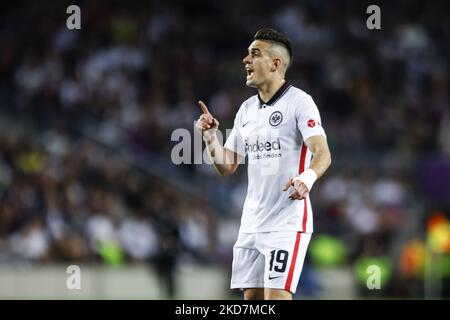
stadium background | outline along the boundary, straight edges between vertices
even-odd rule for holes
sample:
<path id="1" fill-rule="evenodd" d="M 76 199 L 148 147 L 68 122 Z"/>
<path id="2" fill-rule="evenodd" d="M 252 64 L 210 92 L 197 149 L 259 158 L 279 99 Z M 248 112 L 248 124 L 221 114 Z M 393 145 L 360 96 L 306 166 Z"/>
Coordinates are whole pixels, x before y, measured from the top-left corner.
<path id="1" fill-rule="evenodd" d="M 450 201 L 449 14 L 448 1 L 394 1 L 373 3 L 350 1 L 212 1 L 81 1 L 82 29 L 71 31 L 66 28 L 68 1 L 18 1 L 2 3 L 0 26 L 0 298 L 76 298 L 225 299 L 242 297 L 228 290 L 233 245 L 239 226 L 240 213 L 246 190 L 246 170 L 242 167 L 231 177 L 221 178 L 207 165 L 175 165 L 171 163 L 171 133 L 178 128 L 194 129 L 193 124 L 200 114 L 196 101 L 202 98 L 221 122 L 221 129 L 230 128 L 240 102 L 255 92 L 245 86 L 242 59 L 256 29 L 270 25 L 286 33 L 294 43 L 294 60 L 286 78 L 312 95 L 319 107 L 333 157 L 332 167 L 314 188 L 312 199 L 315 210 L 315 234 L 311 243 L 296 298 L 318 299 L 381 298 L 450 298 L 450 246 L 449 219 Z M 80 265 L 82 273 L 82 290 L 65 289 L 68 265 Z M 382 271 L 382 289 L 367 290 L 367 265 L 379 265 Z M 381 8 L 381 30 L 366 29 L 367 5 L 378 4 Z"/>

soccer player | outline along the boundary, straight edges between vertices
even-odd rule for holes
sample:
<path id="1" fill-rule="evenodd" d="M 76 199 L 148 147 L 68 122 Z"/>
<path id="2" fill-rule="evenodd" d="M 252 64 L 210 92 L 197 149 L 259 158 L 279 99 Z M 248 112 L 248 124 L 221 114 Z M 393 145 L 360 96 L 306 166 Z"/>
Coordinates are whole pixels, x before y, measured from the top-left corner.
<path id="1" fill-rule="evenodd" d="M 295 87 L 285 80 L 285 74 L 292 60 L 292 52 L 290 40 L 281 33 L 273 29 L 263 28 L 256 32 L 254 40 L 248 48 L 248 54 L 243 60 L 247 74 L 246 85 L 257 89 L 258 93 L 243 102 L 235 117 L 233 128 L 224 146 L 218 141 L 217 132 L 219 123 L 201 100 L 199 104 L 203 112 L 196 124 L 197 129 L 201 132 L 210 158 L 215 168 L 221 176 L 231 175 L 246 156 L 248 160 L 248 188 L 243 210 L 238 238 L 233 248 L 231 288 L 244 290 L 244 299 L 291 299 L 296 290 L 307 249 L 313 230 L 312 210 L 309 195 L 314 182 L 323 175 L 332 162 L 325 134 L 318 109 L 310 95 Z"/>

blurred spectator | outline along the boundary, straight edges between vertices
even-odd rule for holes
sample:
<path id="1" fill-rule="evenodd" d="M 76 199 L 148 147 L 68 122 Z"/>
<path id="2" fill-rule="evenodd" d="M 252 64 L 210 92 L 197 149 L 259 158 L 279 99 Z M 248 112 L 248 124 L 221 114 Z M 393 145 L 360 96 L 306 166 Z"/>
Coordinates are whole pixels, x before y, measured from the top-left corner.
<path id="1" fill-rule="evenodd" d="M 152 225 L 148 220 L 147 222 L 141 214 L 137 213 L 133 216 L 125 218 L 120 227 L 118 232 L 119 240 L 126 253 L 134 260 L 139 261 L 144 261 L 149 259 L 155 255 L 158 249 L 157 240 L 158 242 L 157 235 Z"/>

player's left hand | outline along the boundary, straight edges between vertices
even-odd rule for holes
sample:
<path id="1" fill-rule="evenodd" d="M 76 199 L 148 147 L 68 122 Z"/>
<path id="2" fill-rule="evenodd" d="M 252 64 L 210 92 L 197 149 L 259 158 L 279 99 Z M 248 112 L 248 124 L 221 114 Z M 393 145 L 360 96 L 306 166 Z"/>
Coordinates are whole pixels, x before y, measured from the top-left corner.
<path id="1" fill-rule="evenodd" d="M 292 180 L 294 179 L 290 178 L 286 184 L 283 190 L 283 191 L 287 191 L 292 185 L 295 188 L 294 192 L 289 195 L 289 199 L 294 200 L 300 200 L 304 199 L 308 195 L 309 191 L 305 184 L 297 179 L 293 184 Z"/>

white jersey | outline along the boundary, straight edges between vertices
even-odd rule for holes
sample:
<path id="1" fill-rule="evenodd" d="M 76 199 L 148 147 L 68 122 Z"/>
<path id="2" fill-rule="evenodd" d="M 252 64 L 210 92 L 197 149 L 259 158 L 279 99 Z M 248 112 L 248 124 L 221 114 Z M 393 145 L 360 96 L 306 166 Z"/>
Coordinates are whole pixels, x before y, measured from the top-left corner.
<path id="1" fill-rule="evenodd" d="M 258 95 L 253 96 L 243 103 L 236 115 L 233 128 L 226 142 L 225 147 L 243 156 L 247 156 L 248 168 L 248 188 L 242 214 L 240 232 L 247 233 L 277 231 L 297 231 L 309 233 L 313 233 L 313 221 L 312 210 L 309 196 L 303 200 L 290 200 L 288 195 L 295 191 L 292 187 L 284 193 L 283 188 L 288 180 L 298 175 L 309 167 L 312 154 L 303 142 L 313 135 L 325 135 L 318 109 L 310 95 L 286 82 L 267 103 L 263 102 Z"/>

